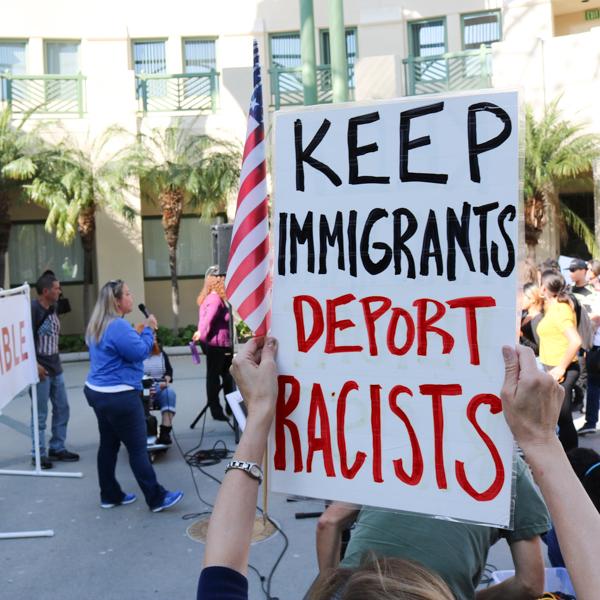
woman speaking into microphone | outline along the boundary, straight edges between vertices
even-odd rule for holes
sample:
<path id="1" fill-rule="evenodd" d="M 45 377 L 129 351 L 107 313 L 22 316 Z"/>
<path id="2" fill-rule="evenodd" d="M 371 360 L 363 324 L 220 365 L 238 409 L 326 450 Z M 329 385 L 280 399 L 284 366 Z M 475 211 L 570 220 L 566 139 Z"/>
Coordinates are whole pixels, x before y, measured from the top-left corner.
<path id="1" fill-rule="evenodd" d="M 121 442 L 127 448 L 131 469 L 144 495 L 147 504 L 153 512 L 159 512 L 175 505 L 184 496 L 181 491 L 169 492 L 159 484 L 147 453 L 147 438 L 143 407 L 140 397 L 143 373 L 143 360 L 148 357 L 153 346 L 157 322 L 153 315 L 148 315 L 140 335 L 123 317 L 133 309 L 133 297 L 126 283 L 121 280 L 113 280 L 105 284 L 101 290 L 86 331 L 86 342 L 89 348 L 90 360 L 90 369 L 84 389 L 85 397 L 97 416 L 100 439 L 97 461 L 101 503 L 101 508 L 110 508 L 131 503 L 137 500 L 135 494 L 123 492 L 115 476 L 117 457 Z"/>

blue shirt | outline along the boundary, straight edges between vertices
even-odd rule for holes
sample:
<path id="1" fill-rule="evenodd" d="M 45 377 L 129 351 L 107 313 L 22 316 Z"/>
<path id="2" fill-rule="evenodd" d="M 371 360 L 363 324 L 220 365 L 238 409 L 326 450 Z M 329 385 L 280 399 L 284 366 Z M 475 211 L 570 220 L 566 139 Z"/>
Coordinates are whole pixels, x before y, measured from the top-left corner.
<path id="1" fill-rule="evenodd" d="M 90 360 L 90 370 L 86 381 L 95 386 L 129 385 L 135 389 L 142 390 L 141 382 L 143 375 L 143 360 L 149 356 L 154 341 L 152 329 L 148 327 L 144 328 L 141 334 L 137 333 L 130 323 L 121 318 L 115 318 L 107 327 L 99 342 L 88 341 Z"/>

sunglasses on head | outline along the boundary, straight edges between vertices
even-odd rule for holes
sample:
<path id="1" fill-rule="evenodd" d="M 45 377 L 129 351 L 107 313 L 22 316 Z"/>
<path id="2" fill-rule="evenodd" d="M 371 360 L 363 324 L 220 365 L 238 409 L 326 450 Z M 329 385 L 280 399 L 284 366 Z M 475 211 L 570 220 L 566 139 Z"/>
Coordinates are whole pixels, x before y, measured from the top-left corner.
<path id="1" fill-rule="evenodd" d="M 120 286 L 124 283 L 123 280 L 119 279 L 115 280 L 111 280 L 107 283 L 112 287 L 110 288 L 114 291 Z"/>

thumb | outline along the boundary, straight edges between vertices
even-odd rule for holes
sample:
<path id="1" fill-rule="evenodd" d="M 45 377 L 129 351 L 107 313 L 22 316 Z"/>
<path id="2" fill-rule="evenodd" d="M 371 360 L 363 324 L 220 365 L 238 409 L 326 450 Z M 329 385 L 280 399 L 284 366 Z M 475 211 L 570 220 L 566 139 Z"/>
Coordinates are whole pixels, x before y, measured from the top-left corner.
<path id="1" fill-rule="evenodd" d="M 278 343 L 275 337 L 266 337 L 264 343 L 262 350 L 261 357 L 261 362 L 266 359 L 274 360 L 277 353 Z"/>
<path id="2" fill-rule="evenodd" d="M 505 367 L 505 377 L 502 390 L 503 394 L 509 394 L 512 396 L 516 391 L 519 374 L 519 359 L 516 351 L 514 348 L 507 346 L 503 346 L 502 351 Z"/>

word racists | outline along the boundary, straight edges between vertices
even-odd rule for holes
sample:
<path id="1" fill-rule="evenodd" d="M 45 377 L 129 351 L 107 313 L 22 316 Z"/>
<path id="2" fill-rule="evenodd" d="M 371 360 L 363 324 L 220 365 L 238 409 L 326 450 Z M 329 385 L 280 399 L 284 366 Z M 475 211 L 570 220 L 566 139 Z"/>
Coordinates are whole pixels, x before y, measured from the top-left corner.
<path id="1" fill-rule="evenodd" d="M 343 478 L 352 480 L 365 465 L 368 454 L 365 448 L 356 451 L 353 458 L 349 461 L 346 440 L 346 408 L 349 393 L 362 391 L 358 383 L 352 380 L 346 381 L 338 394 L 335 413 L 335 417 L 330 417 L 321 383 L 312 383 L 307 421 L 301 428 L 306 436 L 307 455 L 304 464 L 299 425 L 291 418 L 300 401 L 300 382 L 294 376 L 279 376 L 279 389 L 275 425 L 275 446 L 274 463 L 275 469 L 285 471 L 287 467 L 286 448 L 286 429 L 289 433 L 292 448 L 294 472 L 312 472 L 315 455 L 320 454 L 327 477 L 335 477 L 338 472 Z M 408 416 L 399 403 L 399 396 L 406 395 L 414 399 L 414 393 L 410 388 L 399 384 L 392 387 L 388 395 L 388 409 L 383 413 L 381 396 L 382 386 L 378 384 L 369 384 L 371 439 L 370 457 L 372 482 L 379 484 L 383 483 L 381 425 L 382 419 L 397 418 L 403 423 L 409 440 L 412 454 L 412 467 L 407 471 L 401 458 L 392 460 L 395 477 L 405 485 L 416 486 L 421 482 L 425 468 L 422 450 L 422 444 L 434 444 L 434 457 L 433 464 L 426 466 L 435 472 L 437 488 L 443 490 L 448 488 L 445 462 L 444 413 L 444 403 L 448 401 L 448 397 L 462 395 L 461 384 L 423 384 L 418 386 L 419 395 L 430 399 L 433 426 L 420 441 Z M 480 502 L 490 501 L 497 497 L 505 481 L 505 470 L 498 450 L 493 441 L 477 421 L 478 408 L 487 406 L 490 413 L 495 415 L 501 411 L 501 399 L 492 394 L 481 393 L 471 398 L 467 405 L 465 417 L 481 439 L 490 455 L 495 471 L 488 488 L 477 491 L 468 480 L 464 461 L 455 460 L 454 471 L 457 483 L 468 495 Z M 337 433 L 338 466 L 334 466 L 333 431 Z"/>

